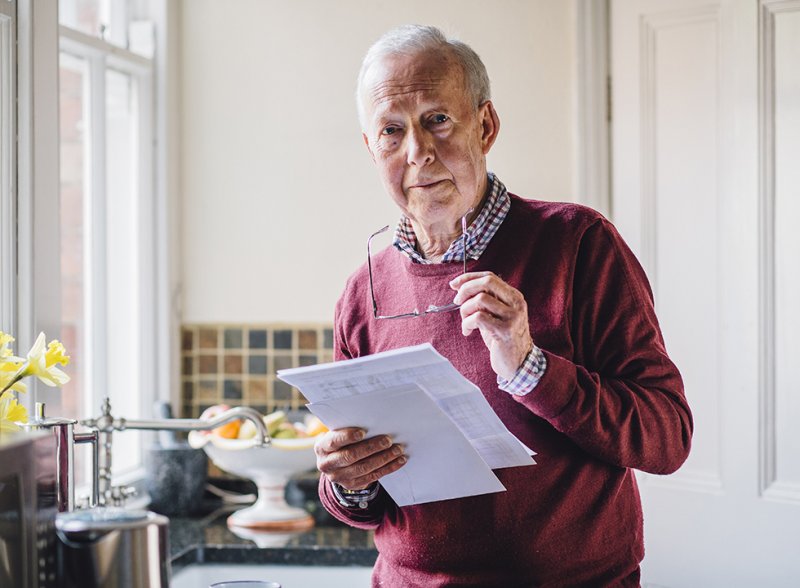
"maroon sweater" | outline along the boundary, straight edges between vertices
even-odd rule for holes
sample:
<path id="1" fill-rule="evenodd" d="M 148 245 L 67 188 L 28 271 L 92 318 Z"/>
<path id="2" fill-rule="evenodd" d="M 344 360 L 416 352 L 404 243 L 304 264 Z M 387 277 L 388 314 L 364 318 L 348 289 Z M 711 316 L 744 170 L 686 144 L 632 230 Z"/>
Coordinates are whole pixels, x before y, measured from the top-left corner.
<path id="1" fill-rule="evenodd" d="M 479 388 L 511 432 L 536 452 L 538 465 L 495 470 L 508 491 L 399 508 L 384 491 L 364 510 L 343 508 L 335 500 L 328 479 L 322 475 L 320 490 L 323 504 L 335 517 L 355 527 L 374 529 L 378 555 L 372 585 L 390 587 L 479 586 L 603 586 L 638 585 L 639 563 L 643 557 L 642 511 L 633 468 L 661 475 L 675 471 L 688 455 L 693 423 L 678 370 L 667 355 L 653 307 L 652 295 L 645 273 L 614 227 L 598 213 L 578 205 L 525 200 L 512 195 L 511 210 L 481 258 L 468 264 L 468 271 L 490 270 L 521 291 L 526 298 L 533 341 L 546 353 L 547 370 L 535 390 L 519 398 L 499 390 L 479 331 L 463 337 L 457 312 L 407 319 L 376 321 L 372 316 L 366 265 L 350 277 L 336 308 L 335 352 L 338 359 L 358 357 L 389 349 L 429 342 Z M 454 295 L 447 282 L 461 272 L 461 264 L 415 264 L 391 246 L 373 259 L 375 294 L 382 313 L 391 314 L 451 301 Z"/>

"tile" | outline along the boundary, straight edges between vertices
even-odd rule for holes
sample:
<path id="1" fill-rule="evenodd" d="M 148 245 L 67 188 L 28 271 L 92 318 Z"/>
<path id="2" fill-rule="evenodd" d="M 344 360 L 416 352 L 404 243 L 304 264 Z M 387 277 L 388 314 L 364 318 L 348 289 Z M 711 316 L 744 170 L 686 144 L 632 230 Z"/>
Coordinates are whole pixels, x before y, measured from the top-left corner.
<path id="1" fill-rule="evenodd" d="M 191 351 L 194 346 L 194 333 L 193 329 L 189 328 L 183 328 L 181 335 L 181 349 L 184 351 Z"/>
<path id="2" fill-rule="evenodd" d="M 323 329 L 323 348 L 328 349 L 333 349 L 333 329 L 329 328 Z"/>
<path id="3" fill-rule="evenodd" d="M 288 384 L 282 381 L 276 379 L 273 384 L 273 396 L 276 406 L 284 406 L 290 402 L 292 398 L 292 387 Z"/>
<path id="4" fill-rule="evenodd" d="M 267 357 L 262 355 L 251 355 L 248 359 L 248 372 L 251 374 L 267 374 Z"/>
<path id="5" fill-rule="evenodd" d="M 279 370 L 292 368 L 296 366 L 292 357 L 290 356 L 279 356 L 277 355 L 273 357 L 273 363 L 275 372 L 279 371 Z"/>
<path id="6" fill-rule="evenodd" d="M 215 379 L 200 379 L 197 389 L 197 397 L 200 402 L 215 404 L 219 403 L 221 396 L 218 381 Z"/>
<path id="7" fill-rule="evenodd" d="M 181 414 L 180 418 L 195 418 L 199 415 L 199 411 L 196 415 L 194 408 L 190 405 L 183 405 L 181 409 Z"/>
<path id="8" fill-rule="evenodd" d="M 273 349 L 292 349 L 292 345 L 293 333 L 291 330 L 281 329 L 283 330 L 277 330 L 273 332 Z"/>
<path id="9" fill-rule="evenodd" d="M 302 350 L 307 349 L 316 350 L 317 346 L 317 331 L 315 330 L 303 329 L 298 331 L 298 348 Z"/>
<path id="10" fill-rule="evenodd" d="M 225 355 L 224 360 L 224 374 L 241 374 L 243 371 L 243 360 L 241 355 Z"/>
<path id="11" fill-rule="evenodd" d="M 200 355 L 198 359 L 199 359 L 198 372 L 201 374 L 216 374 L 218 371 L 218 355 Z"/>
<path id="12" fill-rule="evenodd" d="M 243 388 L 241 380 L 233 380 L 227 379 L 224 381 L 223 394 L 223 398 L 227 400 L 241 400 L 243 393 L 242 387 Z"/>
<path id="13" fill-rule="evenodd" d="M 251 403 L 266 403 L 267 399 L 267 379 L 252 379 L 246 382 L 246 398 Z"/>
<path id="14" fill-rule="evenodd" d="M 271 411 L 268 411 L 267 406 L 268 405 L 261 403 L 263 404 L 250 404 L 251 408 L 255 409 L 256 410 L 263 415 L 267 415 Z"/>
<path id="15" fill-rule="evenodd" d="M 248 338 L 249 348 L 254 349 L 267 349 L 267 331 L 264 329 L 251 329 L 248 334 Z"/>
<path id="16" fill-rule="evenodd" d="M 198 347 L 201 349 L 215 349 L 219 347 L 219 334 L 216 328 L 201 327 L 199 330 L 199 343 Z"/>
<path id="17" fill-rule="evenodd" d="M 193 368 L 194 364 L 193 357 L 189 356 L 182 358 L 182 375 L 187 376 L 191 376 L 193 373 Z"/>
<path id="18" fill-rule="evenodd" d="M 190 381 L 184 381 L 182 385 L 182 400 L 184 404 L 190 404 L 195 394 L 194 387 L 194 383 Z"/>
<path id="19" fill-rule="evenodd" d="M 299 366 L 301 367 L 318 364 L 318 359 L 316 355 L 299 355 Z"/>
<path id="20" fill-rule="evenodd" d="M 243 333 L 242 329 L 225 329 L 224 334 L 224 347 L 227 349 L 241 349 L 243 346 Z"/>

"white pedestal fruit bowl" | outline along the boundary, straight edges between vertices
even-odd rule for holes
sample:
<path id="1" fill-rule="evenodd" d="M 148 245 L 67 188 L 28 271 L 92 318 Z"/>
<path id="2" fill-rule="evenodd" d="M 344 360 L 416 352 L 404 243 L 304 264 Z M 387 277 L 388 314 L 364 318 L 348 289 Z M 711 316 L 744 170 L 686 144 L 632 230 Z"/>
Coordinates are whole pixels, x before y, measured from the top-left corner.
<path id="1" fill-rule="evenodd" d="M 228 525 L 249 528 L 277 531 L 297 531 L 312 528 L 314 520 L 305 510 L 288 505 L 284 497 L 286 484 L 291 476 L 313 469 L 316 464 L 314 449 L 315 437 L 310 437 L 287 439 L 273 438 L 269 447 L 256 447 L 254 439 L 228 439 L 212 435 L 205 435 L 194 431 L 189 434 L 189 444 L 197 448 L 203 448 L 210 459 L 222 470 L 241 477 L 253 480 L 258 488 L 257 501 L 251 506 L 237 511 L 228 518 Z"/>

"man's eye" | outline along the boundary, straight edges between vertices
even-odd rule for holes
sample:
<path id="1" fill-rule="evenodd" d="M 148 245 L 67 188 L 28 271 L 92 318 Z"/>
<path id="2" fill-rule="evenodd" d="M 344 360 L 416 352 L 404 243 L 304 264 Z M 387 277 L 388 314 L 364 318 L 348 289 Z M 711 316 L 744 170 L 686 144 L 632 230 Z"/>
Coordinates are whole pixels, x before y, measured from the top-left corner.
<path id="1" fill-rule="evenodd" d="M 396 127 L 387 127 L 383 130 L 382 134 L 385 135 L 391 135 L 400 130 Z"/>
<path id="2" fill-rule="evenodd" d="M 431 122 L 434 124 L 442 124 L 448 121 L 449 119 L 450 118 L 446 115 L 442 114 L 436 114 L 431 118 Z"/>

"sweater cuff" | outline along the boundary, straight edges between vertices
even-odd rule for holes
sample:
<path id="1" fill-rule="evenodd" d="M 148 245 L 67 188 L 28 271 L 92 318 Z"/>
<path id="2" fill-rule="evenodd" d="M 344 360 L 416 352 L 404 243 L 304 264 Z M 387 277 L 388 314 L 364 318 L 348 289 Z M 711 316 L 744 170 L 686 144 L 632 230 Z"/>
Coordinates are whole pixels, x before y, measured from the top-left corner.
<path id="1" fill-rule="evenodd" d="M 570 361 L 547 351 L 541 350 L 546 360 L 547 369 L 538 382 L 539 391 L 535 394 L 520 396 L 515 395 L 514 399 L 524 405 L 535 414 L 547 420 L 555 419 L 564 411 L 572 400 L 576 390 L 577 382 L 576 365 Z"/>
<path id="2" fill-rule="evenodd" d="M 543 352 L 534 344 L 524 361 L 511 380 L 507 380 L 498 375 L 497 380 L 498 387 L 502 390 L 516 396 L 524 396 L 533 390 L 537 385 L 547 369 L 547 360 Z"/>

